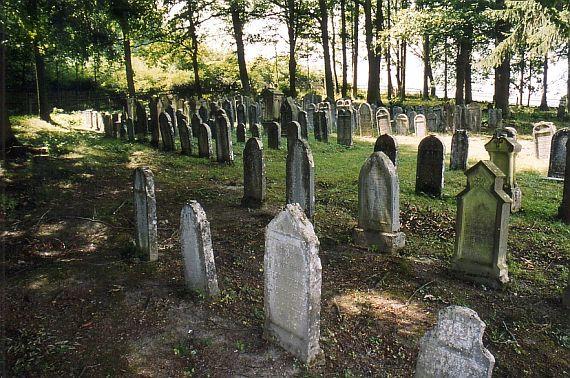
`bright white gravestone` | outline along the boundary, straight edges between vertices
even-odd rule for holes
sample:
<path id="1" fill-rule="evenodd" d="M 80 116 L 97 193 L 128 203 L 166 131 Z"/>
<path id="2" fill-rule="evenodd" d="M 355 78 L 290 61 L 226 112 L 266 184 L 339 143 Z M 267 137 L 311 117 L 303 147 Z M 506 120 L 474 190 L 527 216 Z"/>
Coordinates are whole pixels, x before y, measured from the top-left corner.
<path id="1" fill-rule="evenodd" d="M 134 196 L 135 224 L 136 229 L 135 236 L 136 247 L 141 254 L 143 259 L 150 261 L 154 261 L 158 260 L 157 230 L 156 203 L 153 174 L 151 170 L 147 167 L 140 167 L 135 169 L 133 190 Z"/>

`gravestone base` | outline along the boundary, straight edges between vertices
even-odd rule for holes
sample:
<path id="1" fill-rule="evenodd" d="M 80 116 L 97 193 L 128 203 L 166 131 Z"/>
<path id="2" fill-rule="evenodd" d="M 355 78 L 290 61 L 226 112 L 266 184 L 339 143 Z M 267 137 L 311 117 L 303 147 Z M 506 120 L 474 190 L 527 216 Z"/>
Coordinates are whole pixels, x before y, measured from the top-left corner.
<path id="1" fill-rule="evenodd" d="M 324 352 L 317 343 L 309 343 L 305 340 L 294 335 L 290 332 L 282 328 L 278 325 L 270 321 L 266 321 L 263 334 L 264 339 L 279 345 L 297 357 L 301 361 L 306 364 L 311 366 L 324 364 Z"/>
<path id="2" fill-rule="evenodd" d="M 485 285 L 492 288 L 497 289 L 501 287 L 509 281 L 507 266 L 494 268 L 492 267 L 487 267 L 480 264 L 476 264 L 468 261 L 455 260 L 452 265 L 453 274 L 461 279 Z"/>
<path id="3" fill-rule="evenodd" d="M 522 193 L 521 188 L 517 186 L 512 189 L 511 196 L 512 201 L 511 206 L 511 212 L 517 212 L 521 209 L 522 203 Z"/>
<path id="4" fill-rule="evenodd" d="M 359 228 L 354 228 L 354 242 L 358 247 L 369 248 L 374 246 L 382 253 L 392 254 L 405 246 L 405 235 L 403 232 L 387 233 L 378 231 L 366 230 Z"/>

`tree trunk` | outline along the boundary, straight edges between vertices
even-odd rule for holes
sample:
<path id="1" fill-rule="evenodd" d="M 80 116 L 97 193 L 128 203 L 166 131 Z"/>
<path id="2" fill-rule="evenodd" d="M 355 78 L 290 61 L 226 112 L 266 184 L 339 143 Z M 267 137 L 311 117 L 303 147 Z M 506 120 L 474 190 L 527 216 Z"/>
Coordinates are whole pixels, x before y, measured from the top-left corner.
<path id="1" fill-rule="evenodd" d="M 461 105 L 465 104 L 465 100 L 464 89 L 465 85 L 466 63 L 466 55 L 465 42 L 466 41 L 462 40 L 458 42 L 457 50 L 456 69 L 456 80 L 455 103 L 457 105 Z"/>
<path id="2" fill-rule="evenodd" d="M 547 91 L 548 69 L 548 54 L 546 54 L 544 59 L 543 68 L 543 86 L 542 84 L 543 89 L 540 106 L 539 107 L 540 110 L 544 111 L 548 110 L 547 97 Z"/>
<path id="3" fill-rule="evenodd" d="M 319 5 L 321 17 L 321 38 L 323 49 L 324 62 L 325 72 L 325 79 L 326 95 L 328 99 L 334 100 L 334 88 L 332 72 L 331 65 L 331 61 L 329 44 L 328 29 L 328 17 L 327 0 L 319 0 Z"/>
<path id="4" fill-rule="evenodd" d="M 444 52 L 444 98 L 447 102 L 448 98 L 448 47 L 447 38 L 445 39 Z"/>
<path id="5" fill-rule="evenodd" d="M 407 55 L 407 44 L 404 40 L 401 43 L 401 80 L 400 97 L 401 101 L 404 101 L 406 97 L 406 77 Z"/>
<path id="6" fill-rule="evenodd" d="M 245 57 L 245 52 L 243 38 L 243 31 L 244 23 L 241 17 L 241 11 L 239 3 L 236 1 L 232 1 L 230 5 L 230 10 L 232 18 L 232 23 L 234 32 L 234 36 L 236 43 L 236 48 L 240 79 L 242 86 L 243 90 L 246 94 L 250 94 L 251 90 Z"/>
<path id="7" fill-rule="evenodd" d="M 521 49 L 521 54 L 519 67 L 520 71 L 519 88 L 519 104 L 522 108 L 523 105 L 524 85 L 524 78 L 525 62 L 524 58 L 525 58 L 524 54 L 524 50 Z"/>
<path id="8" fill-rule="evenodd" d="M 33 49 L 35 63 L 36 85 L 38 105 L 39 117 L 43 120 L 47 122 L 51 122 L 50 116 L 50 112 L 48 96 L 48 90 L 46 74 L 46 70 L 44 58 L 40 51 L 38 46 L 36 42 L 34 42 Z"/>
<path id="9" fill-rule="evenodd" d="M 431 59 L 428 63 L 428 74 L 430 89 L 430 96 L 434 98 L 436 97 L 436 87 L 431 64 Z"/>
<path id="10" fill-rule="evenodd" d="M 465 71 L 465 104 L 469 104 L 469 103 L 473 102 L 472 95 L 472 73 L 471 58 L 470 49 L 467 55 L 467 59 Z"/>
<path id="11" fill-rule="evenodd" d="M 528 84 L 528 88 L 527 105 L 525 106 L 529 107 L 530 105 L 530 101 L 532 90 L 532 64 L 529 64 L 529 69 Z"/>
<path id="12" fill-rule="evenodd" d="M 567 93 L 566 100 L 567 112 L 570 117 L 570 38 L 567 43 Z"/>
<path id="13" fill-rule="evenodd" d="M 336 67 L 337 66 L 336 61 L 337 63 L 336 56 L 336 33 L 334 21 L 334 3 L 330 10 L 331 12 L 330 16 L 331 22 L 332 45 L 331 43 L 332 57 L 332 67 L 335 87 L 334 90 L 335 93 L 338 93 L 339 89 L 339 85 Z"/>
<path id="14" fill-rule="evenodd" d="M 358 80 L 358 62 L 359 34 L 359 15 L 360 17 L 359 8 L 359 4 L 358 0 L 354 2 L 353 34 L 352 49 L 352 64 L 353 68 L 352 89 L 352 97 L 357 99 L 358 93 L 358 86 L 357 88 Z M 570 86 L 570 79 L 569 84 Z"/>
<path id="15" fill-rule="evenodd" d="M 5 39 L 3 24 L 0 24 L 0 48 L 0 158 L 4 158 L 8 149 L 15 145 L 20 145 L 13 133 L 9 119 L 6 101 L 6 53 L 5 48 L 6 44 L 4 43 Z"/>
<path id="16" fill-rule="evenodd" d="M 194 20 L 193 16 L 193 12 L 190 12 L 189 19 L 189 32 L 191 43 L 191 55 L 192 65 L 194 77 L 194 85 L 197 97 L 202 97 L 202 89 L 200 75 L 199 71 L 198 56 L 198 52 L 199 44 Z"/>
<path id="17" fill-rule="evenodd" d="M 128 94 L 130 98 L 134 98 L 136 95 L 134 80 L 134 72 L 132 66 L 132 62 L 131 45 L 130 40 L 128 35 L 127 22 L 121 22 L 121 26 L 123 37 L 123 41 L 124 57 L 126 73 L 127 85 Z"/>
<path id="18" fill-rule="evenodd" d="M 391 100 L 393 93 L 393 87 L 391 75 L 391 45 L 390 37 L 388 34 L 387 39 L 387 44 L 385 57 L 387 70 L 387 91 L 388 99 Z M 391 13 L 390 0 L 387 0 L 387 27 L 389 30 L 390 26 L 391 18 Z"/>
<path id="19" fill-rule="evenodd" d="M 346 0 L 340 0 L 341 22 L 341 36 L 342 58 L 342 80 L 341 95 L 344 99 L 348 97 L 348 91 L 347 74 L 348 70 L 347 63 L 347 39 L 346 16 Z"/>
<path id="20" fill-rule="evenodd" d="M 423 39 L 423 61 L 424 65 L 423 86 L 423 92 L 422 96 L 423 100 L 429 100 L 429 88 L 428 84 L 429 68 L 429 35 L 425 35 Z"/>
<path id="21" fill-rule="evenodd" d="M 509 97 L 510 75 L 510 56 L 506 56 L 500 64 L 499 66 L 495 67 L 494 94 L 494 100 L 496 108 L 502 109 L 503 118 L 508 118 L 509 114 Z M 503 21 L 497 21 L 495 25 L 495 34 L 496 46 L 505 39 L 504 33 L 509 31 L 509 25 Z M 496 4 L 498 9 L 504 9 L 505 7 L 504 0 L 497 0 Z M 522 95 L 521 97 L 521 103 L 522 101 Z"/>

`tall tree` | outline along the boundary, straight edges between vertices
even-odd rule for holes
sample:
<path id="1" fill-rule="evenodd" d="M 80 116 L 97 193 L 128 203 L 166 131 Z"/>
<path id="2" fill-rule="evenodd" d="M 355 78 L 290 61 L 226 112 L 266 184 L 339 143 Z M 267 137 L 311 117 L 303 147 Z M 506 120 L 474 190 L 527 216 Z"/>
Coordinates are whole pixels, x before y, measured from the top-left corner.
<path id="1" fill-rule="evenodd" d="M 346 0 L 340 0 L 341 24 L 341 37 L 342 59 L 342 79 L 341 96 L 344 98 L 348 97 L 348 88 L 347 75 L 348 70 L 347 61 L 347 28 L 346 21 L 347 17 L 346 12 Z"/>
<path id="2" fill-rule="evenodd" d="M 359 23 L 360 13 L 359 4 L 359 0 L 355 0 L 353 6 L 353 17 L 352 40 L 352 97 L 357 99 L 358 93 L 358 61 L 359 53 L 358 55 L 359 45 Z"/>
<path id="3" fill-rule="evenodd" d="M 246 20 L 245 21 L 247 1 L 241 0 L 228 0 L 232 22 L 234 39 L 236 43 L 236 51 L 239 69 L 240 79 L 244 93 L 251 93 L 251 89 L 245 56 L 245 50 L 243 36 L 243 31 Z"/>
<path id="4" fill-rule="evenodd" d="M 319 19 L 321 32 L 321 40 L 323 48 L 323 53 L 325 73 L 325 84 L 326 94 L 327 98 L 331 99 L 335 99 L 334 93 L 334 89 L 333 76 L 332 72 L 329 40 L 328 23 L 328 5 L 326 0 L 319 0 L 319 5 L 320 15 Z"/>

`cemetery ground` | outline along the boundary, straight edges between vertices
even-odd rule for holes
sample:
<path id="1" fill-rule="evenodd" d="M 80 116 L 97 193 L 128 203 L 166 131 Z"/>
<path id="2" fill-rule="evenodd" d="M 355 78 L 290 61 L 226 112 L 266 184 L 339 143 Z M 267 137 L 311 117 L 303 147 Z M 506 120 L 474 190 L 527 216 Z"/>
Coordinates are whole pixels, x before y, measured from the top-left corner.
<path id="1" fill-rule="evenodd" d="M 421 336 L 434 325 L 438 310 L 451 304 L 467 306 L 475 310 L 487 325 L 483 342 L 496 358 L 495 376 L 567 376 L 570 372 L 570 323 L 559 301 L 570 267 L 570 228 L 554 218 L 561 200 L 562 183 L 544 179 L 546 164 L 520 156 L 517 180 L 523 192 L 523 211 L 511 215 L 507 257 L 511 282 L 498 291 L 459 280 L 448 270 L 454 250 L 455 196 L 464 188 L 466 179 L 462 171 L 445 171 L 444 198 L 436 199 L 414 193 L 417 139 L 404 137 L 400 144 L 398 172 L 400 182 L 402 231 L 406 233 L 406 247 L 393 257 L 360 249 L 352 245 L 352 230 L 356 226 L 358 172 L 373 149 L 373 140 L 358 140 L 352 149 L 337 146 L 334 134 L 329 145 L 310 140 L 315 162 L 316 194 L 315 224 L 322 264 L 321 345 L 326 358 L 310 368 L 263 340 L 263 264 L 265 227 L 285 203 L 285 146 L 280 150 L 264 149 L 267 168 L 267 206 L 259 211 L 240 207 L 243 179 L 242 154 L 244 143 L 234 143 L 235 165 L 227 166 L 202 159 L 157 151 L 146 145 L 104 139 L 101 134 L 79 128 L 80 116 L 53 115 L 60 126 L 52 126 L 33 118 L 13 118 L 19 140 L 37 147 L 47 146 L 50 157 L 8 162 L 2 174 L 5 187 L 2 199 L 5 282 L 2 313 L 8 374 L 95 376 L 112 375 L 173 376 L 281 375 L 324 376 L 412 376 Z M 211 226 L 213 246 L 221 297 L 213 301 L 186 290 L 178 234 L 180 211 L 184 203 L 195 198 L 204 208 Z M 148 165 L 155 174 L 159 242 L 159 262 L 138 262 L 132 240 L 134 232 L 132 190 L 133 168 Z M 469 164 L 488 158 L 482 146 L 484 138 L 472 138 Z M 524 150 L 532 151 L 531 136 L 519 136 Z M 449 166 L 449 143 L 446 162 Z"/>

